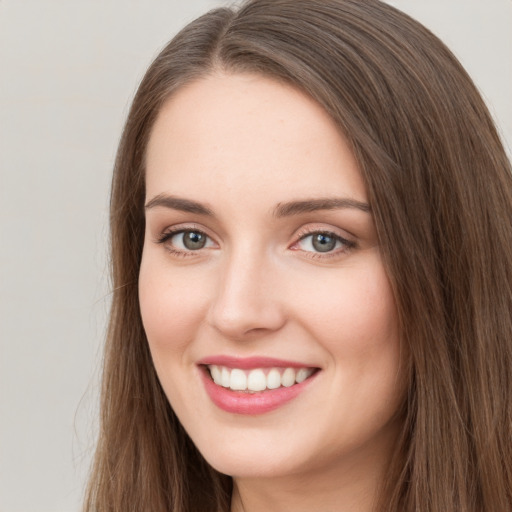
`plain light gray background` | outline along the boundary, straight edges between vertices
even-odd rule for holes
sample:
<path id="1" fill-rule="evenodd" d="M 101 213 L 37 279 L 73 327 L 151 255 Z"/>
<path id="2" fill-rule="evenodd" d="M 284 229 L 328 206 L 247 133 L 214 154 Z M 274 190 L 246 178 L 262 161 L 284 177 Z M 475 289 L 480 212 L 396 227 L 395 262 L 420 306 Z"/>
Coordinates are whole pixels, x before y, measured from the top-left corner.
<path id="1" fill-rule="evenodd" d="M 177 29 L 207 9 L 226 4 L 220 0 L 80 0 L 0 0 L 0 383 L 0 512 L 78 512 L 94 442 L 101 348 L 109 302 L 106 256 L 108 188 L 116 147 L 129 103 L 146 66 Z M 512 139 L 512 0 L 389 0 L 394 5 L 413 15 L 440 36 L 456 53 L 475 80 L 495 116 L 510 154 Z"/>

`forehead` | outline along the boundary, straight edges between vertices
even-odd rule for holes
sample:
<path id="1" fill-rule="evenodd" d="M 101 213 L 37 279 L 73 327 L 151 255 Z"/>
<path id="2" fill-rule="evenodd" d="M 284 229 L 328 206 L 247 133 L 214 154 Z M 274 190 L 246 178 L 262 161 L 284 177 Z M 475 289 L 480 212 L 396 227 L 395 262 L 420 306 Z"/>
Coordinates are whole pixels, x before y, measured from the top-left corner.
<path id="1" fill-rule="evenodd" d="M 330 195 L 342 194 L 365 199 L 365 189 L 354 157 L 345 139 L 334 122 L 319 104 L 297 89 L 263 76 L 252 74 L 216 74 L 196 81 L 178 90 L 163 106 L 152 130 L 147 150 L 146 166 L 147 196 L 165 192 L 176 192 L 199 195 L 198 182 L 206 187 L 203 192 L 235 189 L 268 194 L 275 188 L 285 189 L 289 194 Z"/>

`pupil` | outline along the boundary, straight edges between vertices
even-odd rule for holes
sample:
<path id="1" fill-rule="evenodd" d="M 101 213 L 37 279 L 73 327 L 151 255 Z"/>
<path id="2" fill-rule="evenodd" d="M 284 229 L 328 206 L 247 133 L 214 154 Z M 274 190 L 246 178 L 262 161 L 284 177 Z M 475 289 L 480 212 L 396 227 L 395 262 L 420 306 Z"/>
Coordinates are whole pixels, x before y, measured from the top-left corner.
<path id="1" fill-rule="evenodd" d="M 318 234 L 313 237 L 312 243 L 314 248 L 319 252 L 328 252 L 334 249 L 336 244 L 336 239 L 328 235 L 324 234 Z"/>
<path id="2" fill-rule="evenodd" d="M 183 239 L 184 246 L 188 249 L 195 250 L 200 249 L 204 247 L 206 242 L 206 238 L 203 234 L 196 232 L 185 232 Z"/>

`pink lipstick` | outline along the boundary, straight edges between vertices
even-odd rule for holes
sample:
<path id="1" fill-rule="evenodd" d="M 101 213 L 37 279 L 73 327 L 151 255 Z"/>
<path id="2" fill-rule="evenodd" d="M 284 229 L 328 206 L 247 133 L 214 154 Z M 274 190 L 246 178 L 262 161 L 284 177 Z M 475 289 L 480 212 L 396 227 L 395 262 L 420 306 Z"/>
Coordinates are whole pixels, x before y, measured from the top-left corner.
<path id="1" fill-rule="evenodd" d="M 202 359 L 199 363 L 202 379 L 207 393 L 215 405 L 224 410 L 231 413 L 251 415 L 262 414 L 273 410 L 283 405 L 296 397 L 306 389 L 318 373 L 319 368 L 296 362 L 264 357 L 238 358 L 227 356 L 214 356 Z"/>

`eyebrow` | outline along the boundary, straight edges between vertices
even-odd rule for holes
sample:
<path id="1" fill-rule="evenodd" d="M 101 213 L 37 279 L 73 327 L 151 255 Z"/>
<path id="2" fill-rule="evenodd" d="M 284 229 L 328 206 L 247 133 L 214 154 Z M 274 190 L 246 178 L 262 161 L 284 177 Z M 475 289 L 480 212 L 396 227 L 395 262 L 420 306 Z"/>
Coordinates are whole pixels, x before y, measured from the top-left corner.
<path id="1" fill-rule="evenodd" d="M 163 207 L 185 212 L 208 216 L 213 216 L 213 211 L 201 203 L 191 200 L 163 194 L 159 194 L 149 201 L 145 206 L 146 210 L 157 207 Z"/>
<path id="2" fill-rule="evenodd" d="M 347 198 L 320 198 L 318 199 L 314 199 L 294 201 L 283 203 L 279 203 L 274 210 L 273 214 L 277 218 L 296 215 L 313 212 L 321 210 L 329 210 L 350 208 L 359 210 L 368 213 L 371 211 L 369 204 L 358 200 Z"/>
<path id="3" fill-rule="evenodd" d="M 359 210 L 368 213 L 371 211 L 369 204 L 354 199 L 346 198 L 317 198 L 319 199 L 298 200 L 278 204 L 273 211 L 273 216 L 279 218 L 303 214 L 323 210 L 329 210 L 350 208 Z M 208 216 L 214 216 L 213 211 L 208 207 L 198 202 L 191 200 L 163 194 L 159 194 L 149 201 L 145 206 L 145 210 L 157 207 L 163 207 L 185 212 Z"/>

